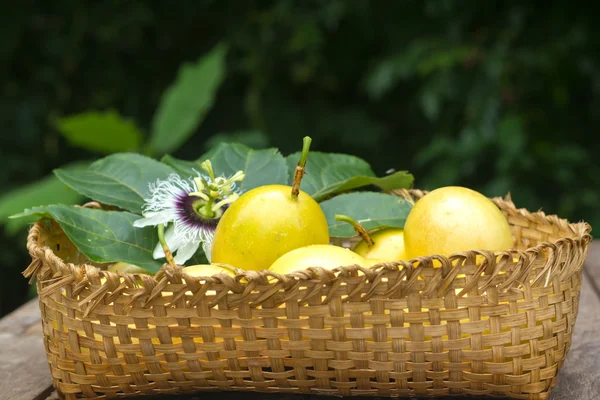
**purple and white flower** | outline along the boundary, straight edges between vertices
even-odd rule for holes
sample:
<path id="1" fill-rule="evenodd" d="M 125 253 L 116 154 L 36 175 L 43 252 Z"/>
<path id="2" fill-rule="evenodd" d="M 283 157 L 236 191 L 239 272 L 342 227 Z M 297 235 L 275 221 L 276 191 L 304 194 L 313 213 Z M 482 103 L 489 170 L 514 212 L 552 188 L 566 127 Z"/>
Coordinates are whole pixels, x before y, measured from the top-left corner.
<path id="1" fill-rule="evenodd" d="M 134 222 L 134 227 L 156 226 L 162 223 L 166 227 L 165 240 L 174 257 L 176 263 L 182 265 L 194 255 L 201 244 L 210 263 L 210 251 L 215 229 L 220 218 L 229 205 L 239 197 L 240 192 L 236 187 L 236 182 L 242 181 L 245 176 L 243 171 L 239 171 L 229 178 L 221 177 L 215 177 L 211 164 L 208 160 L 200 164 L 208 175 L 197 173 L 197 177 L 185 179 L 174 173 L 165 180 L 159 180 L 149 185 L 150 197 L 146 199 L 142 218 Z M 158 243 L 153 253 L 154 259 L 165 258 L 163 247 Z"/>

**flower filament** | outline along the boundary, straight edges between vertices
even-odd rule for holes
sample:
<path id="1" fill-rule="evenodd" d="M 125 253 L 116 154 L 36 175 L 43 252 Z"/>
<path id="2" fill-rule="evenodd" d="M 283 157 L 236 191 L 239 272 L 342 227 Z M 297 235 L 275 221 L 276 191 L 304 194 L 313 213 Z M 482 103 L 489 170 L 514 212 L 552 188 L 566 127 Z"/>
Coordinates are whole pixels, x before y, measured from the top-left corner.
<path id="1" fill-rule="evenodd" d="M 215 177 L 214 171 L 210 160 L 206 160 L 201 163 L 201 167 L 208 175 L 210 182 L 202 175 L 193 179 L 198 191 L 190 192 L 188 196 L 194 196 L 201 199 L 194 202 L 193 207 L 198 214 L 206 218 L 214 218 L 221 208 L 234 202 L 240 196 L 234 191 L 235 187 L 235 182 L 241 182 L 245 177 L 244 171 L 239 171 L 229 178 L 219 177 Z"/>

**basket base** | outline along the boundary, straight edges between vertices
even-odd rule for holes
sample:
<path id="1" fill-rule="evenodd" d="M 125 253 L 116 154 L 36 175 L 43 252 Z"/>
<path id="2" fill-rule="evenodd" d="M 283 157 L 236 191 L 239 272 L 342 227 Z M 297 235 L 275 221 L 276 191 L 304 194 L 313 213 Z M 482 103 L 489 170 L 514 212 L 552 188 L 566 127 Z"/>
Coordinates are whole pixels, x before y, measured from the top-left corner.
<path id="1" fill-rule="evenodd" d="M 547 400 L 550 394 L 550 390 L 541 393 L 523 394 L 508 393 L 502 394 L 496 394 L 483 391 L 472 391 L 460 394 L 450 394 L 449 390 L 431 391 L 424 395 L 417 396 L 408 392 L 393 392 L 384 397 L 377 391 L 354 391 L 348 396 L 336 395 L 337 390 L 324 390 L 314 389 L 308 393 L 284 388 L 269 390 L 255 390 L 247 388 L 222 389 L 212 388 L 200 388 L 185 390 L 145 393 L 120 393 L 113 396 L 100 395 L 95 397 L 78 397 L 72 394 L 65 394 L 57 390 L 55 395 L 61 400 L 75 400 L 82 399 L 97 400 L 111 398 L 133 398 L 141 400 L 223 400 L 223 396 L 230 400 L 338 400 L 344 397 L 360 400 L 365 399 L 404 398 L 408 399 L 431 398 L 464 400 L 479 399 L 511 399 L 534 400 Z M 182 395 L 187 395 L 183 399 Z"/>

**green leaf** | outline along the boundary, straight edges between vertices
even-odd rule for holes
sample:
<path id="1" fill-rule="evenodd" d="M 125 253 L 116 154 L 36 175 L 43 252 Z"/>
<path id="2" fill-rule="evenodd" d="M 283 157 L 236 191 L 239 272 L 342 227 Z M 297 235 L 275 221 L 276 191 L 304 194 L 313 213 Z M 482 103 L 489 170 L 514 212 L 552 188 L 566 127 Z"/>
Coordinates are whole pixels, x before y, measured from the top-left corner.
<path id="1" fill-rule="evenodd" d="M 6 193 L 0 197 L 0 223 L 5 224 L 7 233 L 13 235 L 35 220 L 35 218 L 24 219 L 20 220 L 8 220 L 9 216 L 22 211 L 23 209 L 48 204 L 58 203 L 63 204 L 76 204 L 82 201 L 83 196 L 69 188 L 57 178 L 51 175 L 42 179 L 12 190 Z M 65 166 L 65 169 L 72 170 L 84 168 L 85 163 L 80 163 L 70 166 Z"/>
<path id="2" fill-rule="evenodd" d="M 376 177 L 369 164 L 360 158 L 343 154 L 332 153 L 310 152 L 306 167 L 306 173 L 301 183 L 301 189 L 317 200 L 321 201 L 334 194 L 370 185 L 374 185 L 386 190 L 410 187 L 414 177 L 403 170 L 381 178 Z M 300 152 L 289 155 L 286 159 L 290 171 L 295 170 L 297 162 L 300 157 Z"/>
<path id="3" fill-rule="evenodd" d="M 197 252 L 186 262 L 186 266 L 197 265 L 210 264 L 208 261 L 206 256 L 202 248 L 202 246 L 200 246 Z"/>
<path id="4" fill-rule="evenodd" d="M 158 241 L 157 230 L 151 227 L 141 228 L 134 228 L 132 224 L 140 216 L 127 212 L 109 211 L 61 205 L 51 205 L 29 209 L 10 218 L 19 218 L 33 215 L 52 218 L 57 221 L 66 234 L 76 247 L 92 261 L 101 262 L 116 262 L 120 261 L 137 265 L 155 274 L 163 263 L 153 259 L 152 253 Z"/>
<path id="5" fill-rule="evenodd" d="M 242 191 L 246 191 L 256 187 L 271 184 L 286 184 L 288 179 L 288 170 L 285 160 L 278 150 L 273 148 L 259 150 L 251 149 L 238 143 L 222 143 L 193 162 L 181 160 L 168 156 L 163 157 L 162 161 L 184 175 L 195 175 L 194 170 L 201 172 L 200 163 L 205 160 L 210 159 L 216 175 L 230 176 L 240 170 L 245 171 L 246 177 L 239 185 Z"/>
<path id="6" fill-rule="evenodd" d="M 198 174 L 194 171 L 200 172 L 200 161 L 191 161 L 178 159 L 170 155 L 166 155 L 161 158 L 161 162 L 166 165 L 170 167 L 183 177 L 195 176 Z M 215 170 L 216 175 L 221 175 L 221 171 L 216 169 Z"/>
<path id="7" fill-rule="evenodd" d="M 356 177 L 347 184 L 355 187 L 359 187 L 369 185 L 374 185 L 385 191 L 394 190 L 392 189 L 410 188 L 414 180 L 414 176 L 406 171 L 398 171 L 383 177 L 374 178 Z M 359 185 L 361 186 L 356 186 L 353 185 Z"/>
<path id="8" fill-rule="evenodd" d="M 73 171 L 62 169 L 58 169 L 54 171 L 57 177 L 68 186 L 80 193 L 99 202 L 119 207 L 137 213 L 141 213 L 144 200 L 148 195 L 148 184 L 158 179 L 166 179 L 170 173 L 174 172 L 171 168 L 153 159 L 132 153 L 120 153 L 108 156 L 95 162 L 86 170 L 79 170 Z"/>
<path id="9" fill-rule="evenodd" d="M 362 225 L 367 230 L 390 227 L 399 228 L 403 228 L 406 218 L 412 207 L 412 204 L 401 197 L 382 193 L 368 192 L 357 192 L 355 193 L 343 194 L 322 202 L 321 206 L 328 222 L 330 237 L 349 238 L 357 235 L 351 225 L 345 222 L 335 221 L 335 214 L 340 214 L 348 216 L 354 219 Z"/>
<path id="10" fill-rule="evenodd" d="M 152 124 L 152 132 L 150 140 L 150 148 L 153 153 L 160 154 L 175 151 L 193 134 L 213 105 L 217 91 L 225 77 L 226 71 L 225 61 L 227 49 L 225 45 L 219 44 L 206 55 L 193 64 L 186 63 L 180 68 L 177 79 L 164 93 Z"/>
<path id="11" fill-rule="evenodd" d="M 56 123 L 57 128 L 65 138 L 67 138 L 71 144 L 92 151 L 103 153 L 111 153 L 136 150 L 140 145 L 143 136 L 133 121 L 124 119 L 119 114 L 112 110 L 104 112 L 91 111 L 66 117 L 59 118 Z"/>
<path id="12" fill-rule="evenodd" d="M 254 149 L 260 149 L 268 147 L 269 143 L 269 138 L 264 132 L 251 130 L 252 131 L 242 131 L 227 133 L 220 133 L 215 135 L 208 139 L 206 145 L 207 149 L 212 149 L 223 143 L 239 143 Z"/>

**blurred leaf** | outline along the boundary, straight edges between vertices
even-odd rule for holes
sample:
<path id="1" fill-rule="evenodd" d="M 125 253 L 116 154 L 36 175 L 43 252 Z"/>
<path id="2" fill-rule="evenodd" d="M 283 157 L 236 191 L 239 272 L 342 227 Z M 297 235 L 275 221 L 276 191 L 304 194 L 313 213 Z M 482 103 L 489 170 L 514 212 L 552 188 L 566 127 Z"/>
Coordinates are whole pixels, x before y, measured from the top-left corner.
<path id="1" fill-rule="evenodd" d="M 159 179 L 166 179 L 173 170 L 166 165 L 147 157 L 132 153 L 118 153 L 96 161 L 87 169 L 70 170 L 60 169 L 54 170 L 55 174 L 62 182 L 78 192 L 98 202 L 115 206 L 137 213 L 141 213 L 144 200 L 148 195 L 148 185 Z"/>
<path id="2" fill-rule="evenodd" d="M 387 127 L 378 121 L 371 118 L 364 110 L 354 108 L 350 108 L 339 112 L 329 112 L 317 132 L 323 132 L 322 137 L 326 134 L 330 137 L 335 139 L 341 145 L 352 146 L 359 148 L 371 148 L 376 149 L 380 146 L 380 142 L 387 132 Z"/>
<path id="3" fill-rule="evenodd" d="M 514 190 L 513 181 L 509 177 L 505 176 L 499 176 L 487 183 L 482 191 L 482 193 L 489 197 L 504 196 L 512 190 Z"/>
<path id="4" fill-rule="evenodd" d="M 287 44 L 288 51 L 292 52 L 300 52 L 313 49 L 319 47 L 323 41 L 323 35 L 319 27 L 315 22 L 308 21 L 303 24 L 298 25 L 297 29 L 293 32 Z"/>
<path id="5" fill-rule="evenodd" d="M 419 94 L 419 102 L 424 115 L 431 121 L 438 120 L 441 114 L 443 101 L 447 99 L 452 100 L 456 94 L 453 85 L 454 79 L 452 75 L 449 71 L 441 71 L 428 78 L 426 82 L 423 84 Z"/>
<path id="6" fill-rule="evenodd" d="M 460 62 L 474 50 L 467 48 L 457 48 L 447 49 L 448 44 L 444 41 L 426 38 L 415 40 L 407 46 L 399 53 L 388 57 L 379 62 L 366 76 L 365 85 L 366 91 L 372 99 L 377 100 L 381 98 L 394 87 L 399 80 L 406 80 L 412 78 L 416 75 L 428 75 L 439 70 L 446 70 Z"/>
<path id="7" fill-rule="evenodd" d="M 459 137 L 455 144 L 455 153 L 459 158 L 463 158 L 463 160 L 475 160 L 479 159 L 478 155 L 481 154 L 484 149 L 492 143 L 492 138 L 486 137 L 482 135 L 481 131 L 472 126 L 465 126 L 460 132 Z"/>
<path id="8" fill-rule="evenodd" d="M 10 219 L 6 222 L 4 226 L 7 236 L 14 236 L 24 231 L 31 225 L 36 222 L 40 217 L 31 216 L 29 217 L 25 217 L 17 219 Z"/>
<path id="9" fill-rule="evenodd" d="M 259 150 L 251 149 L 238 143 L 221 143 L 215 148 L 205 154 L 197 160 L 192 162 L 177 159 L 168 155 L 163 157 L 162 162 L 170 166 L 184 176 L 196 176 L 196 171 L 203 172 L 200 165 L 205 160 L 210 159 L 216 175 L 229 177 L 240 170 L 245 171 L 246 177 L 238 186 L 243 192 L 256 187 L 271 184 L 286 184 L 288 179 L 288 168 L 284 159 L 277 149 L 272 148 Z"/>
<path id="10" fill-rule="evenodd" d="M 379 63 L 367 77 L 365 83 L 365 87 L 366 91 L 371 98 L 371 99 L 378 100 L 382 98 L 392 87 L 395 83 L 396 79 L 396 74 L 394 70 L 394 63 L 390 60 L 384 60 Z"/>
<path id="11" fill-rule="evenodd" d="M 213 136 L 208 139 L 205 146 L 209 149 L 215 148 L 222 143 L 238 143 L 254 149 L 260 149 L 268 147 L 269 143 L 269 138 L 263 131 L 240 131 L 239 132 L 225 133 L 220 133 Z"/>
<path id="12" fill-rule="evenodd" d="M 335 221 L 335 215 L 340 214 L 348 216 L 354 219 L 362 225 L 367 230 L 390 227 L 399 228 L 403 228 L 406 218 L 412 207 L 411 203 L 398 196 L 390 195 L 382 193 L 366 192 L 359 192 L 355 193 L 343 194 L 320 203 L 327 220 L 329 228 L 329 233 L 331 237 L 347 238 L 356 236 L 356 233 L 351 225 L 345 222 Z"/>
<path id="13" fill-rule="evenodd" d="M 579 144 L 571 143 L 559 146 L 560 151 L 556 151 L 556 145 L 553 150 L 555 162 L 563 162 L 573 164 L 585 164 L 590 162 L 590 156 L 586 149 Z"/>
<path id="14" fill-rule="evenodd" d="M 60 118 L 56 122 L 57 128 L 60 132 L 71 144 L 91 151 L 103 153 L 110 153 L 136 150 L 140 146 L 142 138 L 141 133 L 133 121 L 124 119 L 116 112 L 111 110 L 105 112 L 91 111 Z"/>
<path id="15" fill-rule="evenodd" d="M 213 105 L 216 93 L 225 77 L 226 71 L 225 61 L 227 50 L 226 45 L 218 44 L 208 54 L 202 57 L 194 64 L 184 64 L 180 69 L 176 81 L 164 93 L 153 120 L 150 147 L 154 154 L 168 153 L 177 150 L 195 131 Z"/>
<path id="16" fill-rule="evenodd" d="M 420 74 L 425 75 L 429 74 L 438 70 L 443 70 L 451 68 L 458 64 L 464 62 L 465 58 L 471 55 L 475 52 L 474 48 L 460 46 L 456 47 L 448 47 L 448 43 L 439 43 L 440 48 L 437 48 L 429 53 L 418 65 L 418 70 Z"/>
<path id="17" fill-rule="evenodd" d="M 65 233 L 82 254 L 87 256 L 90 260 L 98 262 L 125 262 L 137 265 L 153 273 L 161 267 L 162 262 L 153 259 L 153 251 L 158 241 L 157 230 L 151 227 L 141 228 L 133 228 L 133 222 L 138 219 L 139 215 L 126 212 L 110 211 L 62 205 L 51 205 L 40 207 L 35 207 L 10 218 L 17 218 L 34 215 L 51 218 L 58 222 Z"/>
<path id="18" fill-rule="evenodd" d="M 526 136 L 523 129 L 523 125 L 521 117 L 514 115 L 506 115 L 500 122 L 497 133 L 498 140 L 501 150 L 512 154 L 516 154 L 522 151 L 525 145 Z"/>
<path id="19" fill-rule="evenodd" d="M 526 138 L 521 118 L 515 115 L 507 115 L 501 120 L 497 130 L 497 138 L 500 151 L 498 157 L 496 164 L 499 172 L 504 174 L 509 172 L 515 161 L 524 151 L 526 143 Z"/>
<path id="20" fill-rule="evenodd" d="M 430 90 L 426 90 L 421 93 L 419 99 L 422 110 L 426 117 L 430 120 L 435 120 L 438 118 L 440 110 L 440 99 L 438 95 L 434 92 Z"/>
<path id="21" fill-rule="evenodd" d="M 397 172 L 382 178 L 377 178 L 367 162 L 357 157 L 343 154 L 332 153 L 310 152 L 306 167 L 307 172 L 304 176 L 301 183 L 301 189 L 317 200 L 320 201 L 334 194 L 370 185 L 374 185 L 386 190 L 398 188 L 408 188 L 413 180 L 413 176 L 404 171 Z M 289 170 L 293 172 L 300 157 L 300 151 L 286 157 Z M 289 185 L 293 182 L 293 174 L 289 179 Z"/>
<path id="22" fill-rule="evenodd" d="M 329 114 L 322 111 L 328 107 L 323 104 L 322 99 L 316 99 L 308 104 L 302 104 L 285 93 L 282 88 L 272 86 L 269 90 L 264 91 L 260 100 L 261 114 L 261 122 L 259 125 L 274 140 L 273 144 L 285 154 L 297 150 L 298 144 L 308 132 L 313 132 L 317 123 L 316 119 L 321 117 L 319 122 L 324 123 Z"/>
<path id="23" fill-rule="evenodd" d="M 459 183 L 461 160 L 454 158 L 446 158 L 443 163 L 437 162 L 433 164 L 430 172 L 419 179 L 419 188 L 422 189 L 432 190 L 439 187 L 443 186 L 458 185 Z"/>
<path id="24" fill-rule="evenodd" d="M 431 140 L 428 146 L 424 147 L 416 154 L 414 161 L 417 167 L 422 167 L 431 163 L 435 163 L 437 158 L 438 159 L 442 157 L 447 157 L 452 154 L 455 147 L 455 142 L 445 136 L 439 135 L 435 135 Z"/>
<path id="25" fill-rule="evenodd" d="M 69 188 L 57 178 L 51 175 L 27 185 L 11 190 L 0 197 L 0 223 L 5 224 L 7 233 L 13 235 L 35 220 L 35 218 L 22 219 L 18 220 L 9 220 L 8 217 L 12 215 L 23 211 L 24 209 L 47 204 L 77 204 L 83 200 L 83 196 Z M 79 163 L 64 167 L 68 171 L 85 168 L 86 163 Z"/>

